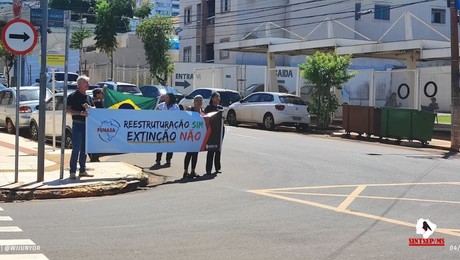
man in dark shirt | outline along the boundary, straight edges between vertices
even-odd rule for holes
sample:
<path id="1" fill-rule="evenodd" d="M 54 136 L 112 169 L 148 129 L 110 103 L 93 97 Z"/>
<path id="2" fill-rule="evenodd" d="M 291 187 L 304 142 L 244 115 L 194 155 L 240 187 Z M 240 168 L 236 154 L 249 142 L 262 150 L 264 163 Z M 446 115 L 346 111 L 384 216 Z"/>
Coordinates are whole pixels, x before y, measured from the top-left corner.
<path id="1" fill-rule="evenodd" d="M 85 146 L 86 130 L 86 117 L 88 113 L 86 109 L 94 106 L 93 102 L 90 96 L 86 95 L 89 85 L 89 77 L 85 76 L 81 76 L 77 78 L 77 90 L 69 95 L 67 99 L 67 113 L 72 115 L 72 150 L 70 162 L 70 179 L 76 179 L 77 161 L 79 162 L 79 177 L 93 177 L 93 175 L 88 174 L 86 171 L 86 150 Z"/>

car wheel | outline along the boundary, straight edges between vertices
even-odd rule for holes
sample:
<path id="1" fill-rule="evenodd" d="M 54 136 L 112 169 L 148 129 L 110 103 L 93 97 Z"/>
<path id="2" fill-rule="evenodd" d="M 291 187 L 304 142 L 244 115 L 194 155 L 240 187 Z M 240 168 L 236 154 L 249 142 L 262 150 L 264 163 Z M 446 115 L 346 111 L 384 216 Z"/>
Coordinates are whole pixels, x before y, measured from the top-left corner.
<path id="1" fill-rule="evenodd" d="M 65 141 L 64 145 L 66 145 L 63 147 L 70 149 L 72 149 L 72 134 L 70 130 L 66 130 L 65 135 Z"/>
<path id="2" fill-rule="evenodd" d="M 12 120 L 8 118 L 6 121 L 6 125 L 7 133 L 11 134 L 15 134 L 15 127 L 12 121 L 10 121 Z"/>
<path id="3" fill-rule="evenodd" d="M 35 122 L 31 122 L 30 129 L 29 128 L 30 134 L 31 139 L 37 141 L 38 139 L 38 127 L 36 123 Z"/>
<path id="4" fill-rule="evenodd" d="M 230 126 L 238 126 L 238 124 L 235 111 L 234 110 L 230 110 L 228 113 L 227 117 L 227 121 Z"/>
<path id="5" fill-rule="evenodd" d="M 307 132 L 309 127 L 308 124 L 301 124 L 296 126 L 296 130 L 299 132 Z"/>
<path id="6" fill-rule="evenodd" d="M 265 115 L 263 120 L 264 128 L 268 130 L 274 130 L 275 126 L 275 124 L 274 119 L 272 114 L 269 113 Z"/>

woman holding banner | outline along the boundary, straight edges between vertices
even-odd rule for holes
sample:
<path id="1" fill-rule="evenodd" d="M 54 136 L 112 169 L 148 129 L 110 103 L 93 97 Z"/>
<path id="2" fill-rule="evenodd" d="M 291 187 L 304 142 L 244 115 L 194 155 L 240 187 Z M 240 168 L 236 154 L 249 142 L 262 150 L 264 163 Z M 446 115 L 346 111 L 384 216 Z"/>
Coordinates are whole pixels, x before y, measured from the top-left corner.
<path id="1" fill-rule="evenodd" d="M 200 176 L 196 174 L 195 170 L 197 162 L 198 152 L 187 152 L 185 156 L 184 163 L 184 168 L 183 179 L 190 178 L 198 177 Z M 189 111 L 198 112 L 202 116 L 206 115 L 205 114 L 202 108 L 203 101 L 203 97 L 200 95 L 196 95 L 194 98 L 194 103 L 193 107 L 190 107 L 186 109 Z M 191 171 L 189 175 L 188 170 L 188 169 L 190 162 L 191 160 Z"/>
<path id="2" fill-rule="evenodd" d="M 176 104 L 176 100 L 174 94 L 170 93 L 167 93 L 164 97 L 164 102 L 160 103 L 156 108 L 158 110 L 180 110 L 179 106 Z M 151 168 L 157 169 L 161 167 L 161 164 L 160 164 L 162 156 L 162 153 L 157 153 L 156 156 L 156 164 Z M 173 154 L 172 152 L 168 152 L 166 155 L 166 163 L 163 167 L 170 167 Z"/>
<path id="3" fill-rule="evenodd" d="M 216 169 L 216 174 L 221 172 L 221 163 L 220 159 L 221 155 L 221 151 L 217 151 L 208 151 L 207 153 L 206 166 L 206 174 L 208 175 L 212 174 L 212 170 L 213 162 L 214 160 L 215 171 Z M 209 104 L 205 109 L 205 113 L 207 114 L 211 112 L 219 111 L 223 110 L 223 108 L 220 104 L 221 100 L 220 98 L 220 94 L 217 92 L 213 92 L 210 98 L 210 100 Z M 223 132 L 222 135 L 223 137 Z"/>

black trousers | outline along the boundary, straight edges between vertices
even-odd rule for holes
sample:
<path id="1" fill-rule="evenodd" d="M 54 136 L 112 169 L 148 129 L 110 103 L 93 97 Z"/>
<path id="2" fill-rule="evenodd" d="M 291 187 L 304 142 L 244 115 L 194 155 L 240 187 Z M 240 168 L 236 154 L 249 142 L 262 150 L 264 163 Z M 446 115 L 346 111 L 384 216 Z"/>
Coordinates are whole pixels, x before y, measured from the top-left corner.
<path id="1" fill-rule="evenodd" d="M 197 163 L 198 152 L 187 152 L 185 156 L 184 163 L 184 170 L 187 171 L 189 166 L 191 160 L 191 172 L 195 172 L 195 170 Z"/>
<path id="2" fill-rule="evenodd" d="M 161 162 L 162 154 L 163 153 L 157 153 L 156 156 L 156 163 L 160 163 Z M 173 157 L 173 153 L 166 153 L 166 161 L 169 162 L 170 162 L 170 161 L 172 158 Z"/>
<path id="3" fill-rule="evenodd" d="M 206 167 L 206 173 L 211 173 L 213 164 L 214 162 L 215 169 L 216 171 L 221 170 L 221 160 L 220 162 L 221 152 L 219 151 L 209 151 L 207 152 Z"/>

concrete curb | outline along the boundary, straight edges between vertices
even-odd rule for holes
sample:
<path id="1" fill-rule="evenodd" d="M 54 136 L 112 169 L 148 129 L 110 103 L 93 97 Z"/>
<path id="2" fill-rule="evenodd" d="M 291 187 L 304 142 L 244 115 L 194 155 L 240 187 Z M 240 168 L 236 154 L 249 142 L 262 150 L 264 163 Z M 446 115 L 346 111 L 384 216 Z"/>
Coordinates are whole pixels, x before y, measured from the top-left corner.
<path id="1" fill-rule="evenodd" d="M 376 137 L 360 137 L 357 135 L 352 134 L 347 136 L 345 133 L 339 132 L 335 132 L 337 133 L 328 134 L 332 137 L 337 137 L 350 140 L 359 141 L 363 141 L 373 143 L 377 143 L 393 145 L 409 147 L 418 148 L 428 148 L 448 151 L 452 150 L 448 147 L 440 145 L 433 144 L 433 139 L 432 141 L 428 141 L 428 144 L 424 145 L 421 143 L 417 141 L 413 142 L 409 142 L 405 141 L 398 142 L 394 140 L 384 139 L 380 139 Z"/>
<path id="2" fill-rule="evenodd" d="M 165 177 L 156 175 L 148 172 L 142 172 L 138 178 L 126 178 L 113 181 L 109 183 L 102 183 L 85 185 L 70 187 L 62 187 L 58 188 L 54 187 L 50 188 L 4 188 L 0 189 L 0 201 L 9 202 L 20 200 L 49 199 L 75 198 L 80 197 L 92 197 L 112 195 L 120 194 L 130 192 L 136 190 L 140 187 L 154 187 L 160 185 L 165 182 Z"/>

